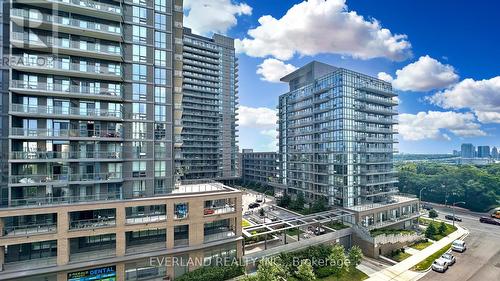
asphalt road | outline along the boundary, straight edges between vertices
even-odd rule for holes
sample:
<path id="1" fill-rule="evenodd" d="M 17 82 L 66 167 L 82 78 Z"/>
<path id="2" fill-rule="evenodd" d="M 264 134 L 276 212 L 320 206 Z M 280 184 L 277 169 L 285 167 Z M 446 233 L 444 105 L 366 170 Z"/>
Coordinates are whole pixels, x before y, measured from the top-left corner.
<path id="1" fill-rule="evenodd" d="M 496 281 L 500 280 L 500 226 L 485 224 L 479 222 L 479 218 L 481 214 L 475 213 L 465 210 L 456 210 L 455 215 L 463 220 L 460 225 L 470 230 L 470 234 L 465 239 L 467 246 L 467 250 L 463 253 L 453 253 L 457 260 L 456 264 L 450 267 L 444 274 L 431 271 L 419 280 L 431 280 L 484 281 Z M 452 213 L 451 209 L 438 205 L 432 205 L 438 212 L 439 218 L 444 219 L 444 215 Z"/>

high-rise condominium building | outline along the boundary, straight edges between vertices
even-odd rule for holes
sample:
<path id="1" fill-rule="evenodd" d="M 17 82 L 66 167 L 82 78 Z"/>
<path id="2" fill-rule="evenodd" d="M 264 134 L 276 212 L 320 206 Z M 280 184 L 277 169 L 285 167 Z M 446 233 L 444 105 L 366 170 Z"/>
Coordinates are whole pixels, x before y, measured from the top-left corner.
<path id="1" fill-rule="evenodd" d="M 241 195 L 238 191 L 213 182 L 174 182 L 174 147 L 181 124 L 193 126 L 186 111 L 191 104 L 195 109 L 205 102 L 210 105 L 211 96 L 201 99 L 188 90 L 188 86 L 201 91 L 221 87 L 236 88 L 215 74 L 219 84 L 208 86 L 207 79 L 183 81 L 183 55 L 185 51 L 186 64 L 194 67 L 192 77 L 214 67 L 231 77 L 230 58 L 220 49 L 212 54 L 211 46 L 200 46 L 189 55 L 190 38 L 183 36 L 183 13 L 182 0 L 77 1 L 73 0 L 2 1 L 0 16 L 3 25 L 0 31 L 2 63 L 0 81 L 0 172 L 0 280 L 97 280 L 104 279 L 129 280 L 176 277 L 200 264 L 172 263 L 171 257 L 209 259 L 219 256 L 241 256 L 241 211 Z M 236 106 L 230 99 L 219 103 L 216 112 L 222 115 L 228 106 Z M 217 67 L 204 65 L 203 56 L 223 60 Z M 222 119 L 222 127 L 234 128 L 234 113 L 231 120 Z M 224 134 L 221 147 L 233 145 L 234 141 Z M 221 158 L 223 164 L 233 159 L 223 152 Z M 201 128 L 212 123 L 208 120 L 197 120 Z M 190 61 L 194 56 L 202 67 L 198 68 Z M 229 46 L 231 40 L 225 37 L 220 45 Z M 198 116 L 211 112 L 207 106 Z M 199 145 L 184 139 L 187 146 Z M 151 262 L 151 257 L 158 257 L 156 264 Z"/>
<path id="2" fill-rule="evenodd" d="M 418 212 L 417 199 L 398 195 L 396 171 L 393 166 L 394 139 L 397 110 L 393 107 L 397 105 L 396 94 L 389 83 L 360 73 L 317 62 L 312 62 L 280 79 L 289 83 L 290 91 L 279 97 L 279 143 L 281 183 L 290 194 L 303 193 L 311 202 L 319 197 L 326 198 L 330 206 L 339 206 L 358 212 L 357 219 L 362 225 L 375 227 L 388 224 L 390 220 L 398 221 Z"/>
<path id="3" fill-rule="evenodd" d="M 176 146 L 175 157 L 179 171 L 183 179 L 197 179 L 201 178 L 220 179 L 229 179 L 237 177 L 237 155 L 238 151 L 236 139 L 237 93 L 237 60 L 235 56 L 234 39 L 215 34 L 212 39 L 193 34 L 190 29 L 184 28 L 183 64 L 183 82 L 182 105 L 176 116 L 180 118 L 179 130 L 180 134 L 176 136 Z"/>
<path id="4" fill-rule="evenodd" d="M 478 146 L 477 151 L 477 157 L 480 158 L 490 158 L 491 156 L 490 150 L 490 146 Z"/>
<path id="5" fill-rule="evenodd" d="M 475 158 L 476 154 L 474 145 L 470 143 L 465 143 L 461 145 L 461 157 L 464 158 Z"/>
<path id="6" fill-rule="evenodd" d="M 498 159 L 499 157 L 499 153 L 497 148 L 495 147 L 493 147 L 491 151 L 491 157 L 494 159 Z"/>
<path id="7" fill-rule="evenodd" d="M 263 185 L 268 185 L 277 181 L 278 181 L 278 152 L 254 152 L 253 149 L 243 149 L 241 155 L 242 162 L 241 171 L 241 179 L 246 182 L 255 183 Z"/>

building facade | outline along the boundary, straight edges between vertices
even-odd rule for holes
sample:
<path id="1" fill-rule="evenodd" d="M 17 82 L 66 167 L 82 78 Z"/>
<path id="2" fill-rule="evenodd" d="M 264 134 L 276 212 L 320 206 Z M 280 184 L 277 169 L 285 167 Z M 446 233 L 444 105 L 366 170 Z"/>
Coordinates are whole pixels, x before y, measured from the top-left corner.
<path id="1" fill-rule="evenodd" d="M 212 39 L 193 34 L 189 28 L 184 28 L 183 67 L 183 81 L 182 106 L 179 113 L 181 127 L 178 145 L 175 154 L 178 169 L 182 174 L 182 179 L 228 179 L 237 177 L 237 156 L 238 150 L 236 138 L 237 130 L 236 124 L 238 99 L 237 94 L 237 61 L 234 48 L 234 39 L 217 34 Z"/>
<path id="2" fill-rule="evenodd" d="M 465 143 L 461 145 L 461 151 L 460 156 L 463 158 L 475 158 L 476 154 L 475 148 L 473 144 L 469 143 Z"/>
<path id="3" fill-rule="evenodd" d="M 263 185 L 268 185 L 277 181 L 278 181 L 278 152 L 254 152 L 253 149 L 243 149 L 241 155 L 241 170 L 242 172 L 241 179 L 246 182 L 257 183 Z"/>
<path id="4" fill-rule="evenodd" d="M 477 151 L 477 157 L 480 158 L 489 158 L 491 157 L 490 146 L 478 146 Z"/>
<path id="5" fill-rule="evenodd" d="M 493 147 L 491 151 L 491 157 L 496 160 L 497 159 L 499 158 L 499 155 L 497 147 Z"/>
<path id="6" fill-rule="evenodd" d="M 397 124 L 396 95 L 389 83 L 363 74 L 317 62 L 312 62 L 280 79 L 289 83 L 290 91 L 279 97 L 279 135 L 280 175 L 281 184 L 291 194 L 303 193 L 310 202 L 320 197 L 326 198 L 330 206 L 338 206 L 359 212 L 358 222 L 364 225 L 379 225 L 385 223 L 390 219 L 408 217 L 418 213 L 417 199 L 398 196 L 396 172 L 393 163 L 393 157 L 396 131 L 393 126 Z"/>
<path id="7" fill-rule="evenodd" d="M 183 66 L 184 42 L 182 0 L 69 1 L 57 0 L 17 1 L 3 1 L 0 16 L 3 24 L 0 34 L 3 60 L 0 84 L 1 179 L 0 184 L 0 279 L 5 280 L 21 277 L 34 280 L 42 273 L 50 273 L 46 280 L 70 280 L 72 276 L 101 271 L 115 272 L 117 280 L 135 280 L 149 273 L 152 277 L 177 276 L 186 270 L 162 264 L 155 269 L 148 268 L 146 259 L 154 255 L 181 256 L 239 255 L 240 219 L 240 193 L 215 183 L 184 185 L 174 179 L 174 147 L 180 147 L 182 135 L 184 95 Z M 223 162 L 232 157 L 222 153 Z M 218 236 L 214 240 L 207 235 Z"/>

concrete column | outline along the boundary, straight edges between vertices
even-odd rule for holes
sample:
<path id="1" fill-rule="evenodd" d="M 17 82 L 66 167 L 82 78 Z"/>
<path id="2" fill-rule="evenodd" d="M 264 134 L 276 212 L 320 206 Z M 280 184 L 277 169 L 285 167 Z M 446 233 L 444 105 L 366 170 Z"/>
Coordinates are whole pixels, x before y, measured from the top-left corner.
<path id="1" fill-rule="evenodd" d="M 195 270 L 196 269 L 203 265 L 203 260 L 204 254 L 203 250 L 198 250 L 200 251 L 191 251 L 189 254 L 190 261 L 185 261 L 188 262 L 189 262 L 189 271 Z"/>
<path id="2" fill-rule="evenodd" d="M 124 281 L 125 279 L 125 264 L 123 263 L 119 263 L 117 264 L 116 265 L 116 281 Z"/>
<path id="3" fill-rule="evenodd" d="M 167 249 L 171 249 L 174 248 L 174 211 L 173 204 L 166 204 L 166 215 L 167 213 L 166 220 L 166 245 Z"/>
<path id="4" fill-rule="evenodd" d="M 5 221 L 4 223 L 5 218 L 0 218 L 0 236 L 3 236 L 4 232 L 3 233 L 4 229 Z"/>
<path id="5" fill-rule="evenodd" d="M 0 246 L 0 271 L 3 271 L 4 267 L 5 255 L 5 246 Z"/>
<path id="6" fill-rule="evenodd" d="M 67 274 L 64 272 L 61 272 L 57 273 L 57 281 L 65 281 L 69 280 L 67 278 Z"/>
<path id="7" fill-rule="evenodd" d="M 119 257 L 124 256 L 126 251 L 126 240 L 125 233 L 122 227 L 121 231 L 117 231 L 116 234 L 116 238 L 115 242 L 116 246 L 116 256 Z"/>
<path id="8" fill-rule="evenodd" d="M 237 237 L 242 235 L 242 216 L 241 212 L 242 208 L 242 196 L 238 196 L 237 198 L 236 196 L 236 209 L 235 209 L 237 214 L 236 221 L 236 235 Z"/>

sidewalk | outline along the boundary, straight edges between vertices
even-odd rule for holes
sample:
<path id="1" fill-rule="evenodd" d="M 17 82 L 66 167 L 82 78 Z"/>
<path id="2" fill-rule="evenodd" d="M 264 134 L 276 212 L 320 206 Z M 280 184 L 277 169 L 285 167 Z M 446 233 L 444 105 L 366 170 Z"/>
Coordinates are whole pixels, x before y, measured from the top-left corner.
<path id="1" fill-rule="evenodd" d="M 387 281 L 392 280 L 403 281 L 418 280 L 426 274 L 409 270 L 414 266 L 426 258 L 452 242 L 457 239 L 458 239 L 469 232 L 457 224 L 457 230 L 446 237 L 438 241 L 408 258 L 397 264 L 377 272 L 373 274 L 369 275 L 368 281 Z"/>

